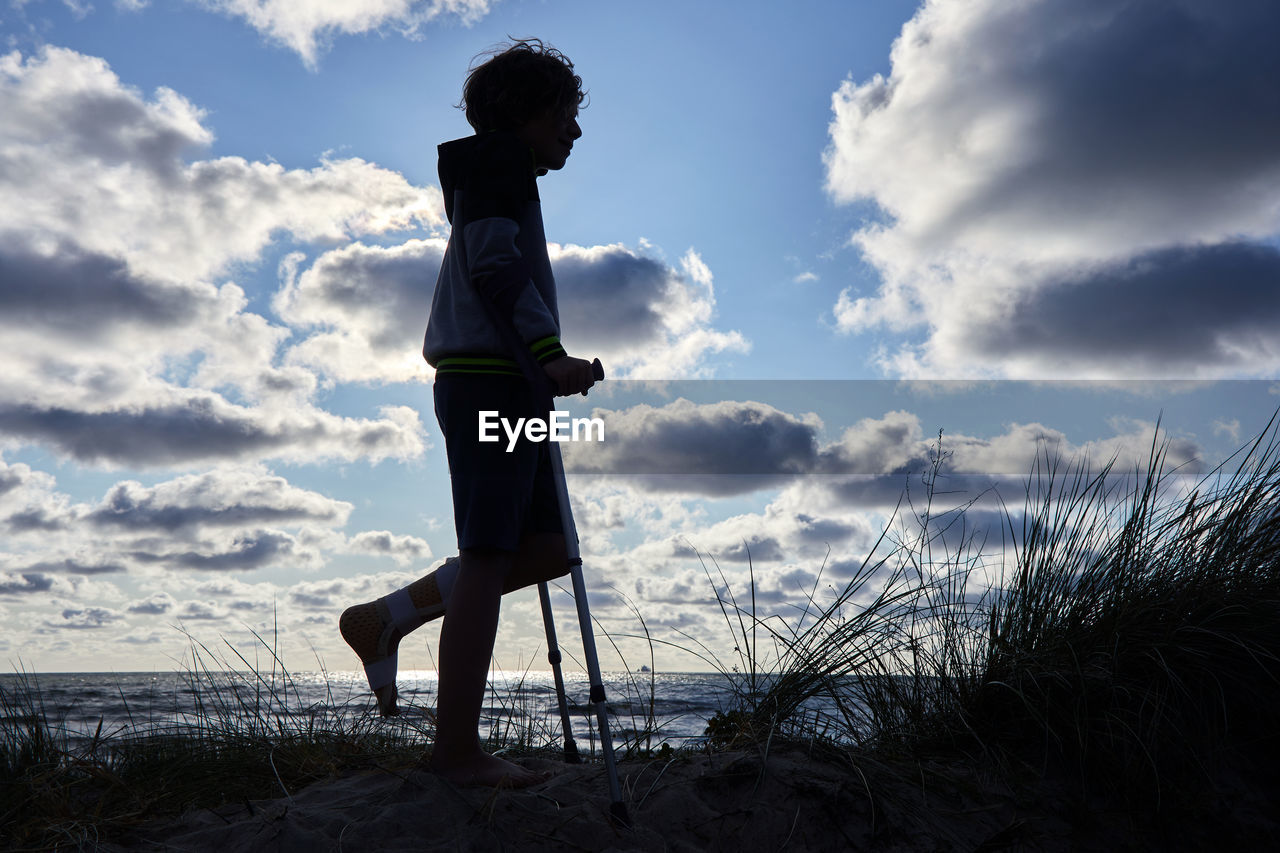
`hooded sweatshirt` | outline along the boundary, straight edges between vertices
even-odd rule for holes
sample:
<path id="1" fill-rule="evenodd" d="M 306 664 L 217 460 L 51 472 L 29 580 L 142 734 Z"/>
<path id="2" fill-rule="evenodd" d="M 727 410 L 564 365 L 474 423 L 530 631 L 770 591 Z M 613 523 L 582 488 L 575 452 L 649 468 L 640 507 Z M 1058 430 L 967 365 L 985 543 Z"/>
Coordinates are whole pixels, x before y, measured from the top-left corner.
<path id="1" fill-rule="evenodd" d="M 424 342 L 423 356 L 440 373 L 523 375 L 494 321 L 510 324 L 541 365 L 566 355 L 561 343 L 556 291 L 546 247 L 532 150 L 511 132 L 490 132 L 439 144 L 439 175 L 451 231 L 436 285 Z"/>

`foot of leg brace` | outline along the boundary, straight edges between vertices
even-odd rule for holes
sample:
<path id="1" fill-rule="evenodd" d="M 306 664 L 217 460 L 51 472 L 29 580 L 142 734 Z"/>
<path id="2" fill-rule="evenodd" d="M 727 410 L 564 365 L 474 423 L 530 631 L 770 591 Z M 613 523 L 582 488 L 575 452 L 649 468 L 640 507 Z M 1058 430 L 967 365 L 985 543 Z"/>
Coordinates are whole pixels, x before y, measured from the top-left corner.
<path id="1" fill-rule="evenodd" d="M 420 608 L 416 606 L 408 587 L 403 587 L 373 602 L 381 628 L 376 647 L 376 657 L 363 664 L 368 683 L 378 699 L 379 710 L 382 716 L 392 716 L 398 714 L 396 682 L 399 641 L 425 622 L 444 614 L 458 570 L 458 558 L 454 557 L 446 561 L 433 575 L 440 596 L 436 602 Z M 378 691 L 391 687 L 379 696 Z"/>

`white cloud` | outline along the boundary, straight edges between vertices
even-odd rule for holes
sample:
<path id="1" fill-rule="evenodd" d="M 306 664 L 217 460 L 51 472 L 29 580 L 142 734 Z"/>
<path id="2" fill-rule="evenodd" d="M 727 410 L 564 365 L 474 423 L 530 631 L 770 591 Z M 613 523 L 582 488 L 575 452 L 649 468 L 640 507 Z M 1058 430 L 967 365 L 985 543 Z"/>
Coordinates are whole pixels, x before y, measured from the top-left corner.
<path id="1" fill-rule="evenodd" d="M 310 406 L 292 408 L 287 405 L 253 408 L 235 405 L 214 394 L 166 388 L 162 399 L 119 401 L 110 399 L 104 407 L 86 402 L 74 410 L 40 401 L 0 404 L 0 431 L 18 440 L 43 445 L 60 454 L 86 464 L 143 468 L 174 467 L 269 458 L 303 462 L 364 459 L 375 463 L 388 458 L 408 459 L 420 456 L 426 448 L 419 412 L 404 406 L 382 406 L 379 420 L 341 417 Z"/>
<path id="2" fill-rule="evenodd" d="M 617 378 L 696 378 L 713 372 L 705 363 L 707 356 L 722 352 L 747 352 L 751 345 L 739 331 L 722 332 L 714 328 L 715 300 L 712 272 L 694 249 L 687 250 L 676 269 L 662 261 L 615 244 L 591 247 L 548 245 L 558 289 L 563 338 L 571 354 L 602 359 L 610 376 Z"/>
<path id="3" fill-rule="evenodd" d="M 110 489 L 104 499 L 84 516 L 84 520 L 101 529 L 172 536 L 203 527 L 223 528 L 267 523 L 308 522 L 326 525 L 344 525 L 353 506 L 292 485 L 286 480 L 259 466 L 244 468 L 215 469 L 204 473 L 184 476 L 147 487 L 135 481 L 121 481 Z"/>
<path id="4" fill-rule="evenodd" d="M 237 262 L 254 260 L 281 233 L 297 241 L 329 241 L 443 223 L 438 189 L 414 187 L 398 174 L 357 159 L 329 159 L 309 171 L 229 157 L 188 162 L 182 157 L 212 140 L 203 111 L 172 90 L 160 89 L 150 99 L 123 83 L 101 59 L 49 46 L 32 58 L 12 52 L 0 59 L 0 246 L 0 361 L 0 431 L 25 442 L 42 443 L 85 463 L 148 466 L 227 460 L 414 457 L 425 449 L 419 417 L 405 408 L 388 409 L 376 420 L 341 417 L 317 408 L 311 401 L 317 378 L 301 365 L 277 363 L 290 331 L 249 310 L 247 295 L 234 281 L 216 285 L 207 280 Z"/>
<path id="5" fill-rule="evenodd" d="M 80 608 L 76 607 L 62 609 L 59 620 L 50 620 L 45 623 L 48 628 L 56 630 L 71 629 L 87 629 L 94 630 L 104 628 L 119 622 L 125 618 L 123 614 L 111 608 L 97 607 Z"/>
<path id="6" fill-rule="evenodd" d="M 277 313 L 295 327 L 319 329 L 289 350 L 287 360 L 323 371 L 334 382 L 397 382 L 428 379 L 432 372 L 421 355 L 423 335 L 445 243 L 442 239 L 412 240 L 391 248 L 372 247 L 357 243 L 324 253 L 312 266 L 299 274 L 300 254 L 291 255 L 281 266 L 283 285 L 272 303 Z"/>
<path id="7" fill-rule="evenodd" d="M 421 538 L 407 535 L 397 535 L 384 530 L 381 531 L 364 531 L 351 538 L 347 548 L 353 553 L 362 553 L 390 557 L 400 566 L 431 559 L 432 553 L 429 544 Z"/>
<path id="8" fill-rule="evenodd" d="M 167 613 L 175 608 L 177 603 L 173 596 L 166 592 L 157 592 L 144 599 L 136 601 L 126 608 L 129 613 L 148 615 L 159 615 Z"/>
<path id="9" fill-rule="evenodd" d="M 200 4 L 212 10 L 243 19 L 256 30 L 296 52 L 308 66 L 314 68 L 325 42 L 336 35 L 359 34 L 393 28 L 410 37 L 416 36 L 423 25 L 442 16 L 453 16 L 465 24 L 473 23 L 489 12 L 490 0 L 348 0 L 199 0 Z"/>
<path id="10" fill-rule="evenodd" d="M 0 58 L 0 109 L 7 117 L 0 129 L 0 167 L 7 204 L 0 208 L 0 232 L 19 235 L 45 255 L 67 242 L 86 252 L 125 260 L 133 274 L 189 282 L 218 273 L 234 261 L 253 260 L 277 233 L 288 232 L 301 241 L 337 240 L 347 236 L 444 223 L 439 190 L 412 186 L 400 175 L 357 158 L 323 160 L 320 166 L 306 171 L 233 157 L 184 162 L 182 155 L 210 144 L 214 133 L 203 125 L 204 112 L 171 89 L 159 88 L 151 100 L 120 81 L 104 60 L 63 48 L 46 47 L 34 58 L 12 53 Z"/>
<path id="11" fill-rule="evenodd" d="M 58 491 L 52 477 L 23 465 L 0 466 L 0 528 L 13 551 L 0 554 L 0 571 L 4 572 L 3 588 L 8 594 L 48 591 L 59 578 L 70 578 L 76 583 L 98 577 L 123 585 L 150 578 L 175 578 L 209 572 L 241 572 L 266 568 L 318 570 L 351 553 L 387 557 L 402 565 L 431 558 L 431 548 L 425 540 L 384 530 L 344 532 L 353 505 L 296 486 L 262 466 L 224 467 L 146 485 L 130 479 L 113 485 L 99 502 L 75 503 Z M 171 584 L 162 591 L 176 592 Z"/>
<path id="12" fill-rule="evenodd" d="M 69 499 L 56 491 L 56 481 L 52 475 L 32 469 L 24 463 L 9 464 L 0 458 L 0 528 L 9 538 L 25 536 L 45 537 L 64 528 L 70 519 Z"/>
<path id="13" fill-rule="evenodd" d="M 738 331 L 722 332 L 713 327 L 715 300 L 712 273 L 693 249 L 684 254 L 677 267 L 617 244 L 589 247 L 549 244 L 548 249 L 557 283 L 563 338 L 571 355 L 602 359 L 610 378 L 700 376 L 711 372 L 707 357 L 720 352 L 746 352 L 750 343 Z M 286 362 L 319 370 L 331 381 L 380 383 L 430 379 L 432 373 L 421 356 L 422 338 L 446 241 L 432 237 L 385 248 L 355 243 L 324 253 L 309 268 L 299 271 L 304 255 L 290 255 L 281 265 L 282 287 L 272 304 L 278 314 L 294 327 L 308 330 L 307 336 L 289 349 Z"/>
<path id="14" fill-rule="evenodd" d="M 767 404 L 751 401 L 725 401 L 701 405 L 682 398 L 660 407 L 641 404 L 617 411 L 595 408 L 590 416 L 603 420 L 607 441 L 566 444 L 565 469 L 585 473 L 625 474 L 652 489 L 712 494 L 734 494 L 767 487 L 813 470 L 819 455 L 816 434 L 822 423 L 814 414 L 792 415 Z"/>
<path id="15" fill-rule="evenodd" d="M 859 333 L 882 327 L 916 336 L 884 357 L 887 370 L 911 375 L 1140 376 L 1257 375 L 1280 367 L 1280 302 L 1271 296 L 1280 254 L 1266 244 L 1280 229 L 1280 155 L 1272 141 L 1278 128 L 1272 82 L 1280 70 L 1266 35 L 1280 25 L 1280 11 L 1268 4 L 1223 7 L 1208 0 L 1171 4 L 1099 0 L 1038 0 L 1022 3 L 930 1 L 908 23 L 892 49 L 892 74 L 859 83 L 845 81 L 832 98 L 831 144 L 826 153 L 827 189 L 836 200 L 874 199 L 889 221 L 860 228 L 853 241 L 881 274 L 883 284 L 872 296 L 844 290 L 834 308 L 839 328 Z"/>

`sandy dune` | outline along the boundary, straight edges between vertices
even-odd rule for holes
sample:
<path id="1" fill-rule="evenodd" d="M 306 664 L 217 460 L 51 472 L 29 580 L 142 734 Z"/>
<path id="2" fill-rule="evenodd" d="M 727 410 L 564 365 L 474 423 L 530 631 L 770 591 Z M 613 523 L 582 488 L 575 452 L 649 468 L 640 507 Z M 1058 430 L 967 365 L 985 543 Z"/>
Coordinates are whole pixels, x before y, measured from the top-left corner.
<path id="1" fill-rule="evenodd" d="M 1208 850 L 1230 836 L 1251 849 L 1279 849 L 1270 798 L 1241 786 L 1229 794 L 1230 811 L 1208 809 L 1212 820 L 1191 819 L 1192 828 L 1169 829 L 1159 820 L 1140 820 L 1103 796 L 1084 799 L 1066 794 L 1067 787 L 1046 782 L 1030 769 L 1011 791 L 1008 765 L 1001 776 L 976 769 L 970 760 L 914 758 L 890 766 L 870 758 L 861 763 L 829 753 L 821 756 L 791 745 L 768 752 L 749 750 L 679 756 L 671 760 L 627 761 L 619 765 L 630 827 L 612 821 L 606 772 L 599 763 L 571 766 L 547 759 L 521 759 L 522 764 L 555 773 L 547 782 L 521 791 L 457 788 L 424 770 L 371 770 L 318 783 L 279 799 L 230 804 L 148 826 L 99 850 L 216 851 L 220 853 L 449 850 L 724 851 L 806 850 L 943 851 L 1037 850 L 1041 851 Z"/>
<path id="2" fill-rule="evenodd" d="M 191 813 L 176 821 L 151 826 L 111 850 L 155 849 L 239 853 L 254 851 L 589 850 L 593 851 L 812 850 L 870 849 L 888 851 L 1001 849 L 1035 834 L 1039 849 L 1068 849 L 1068 845 L 1043 847 L 1044 838 L 1063 834 L 1043 825 L 1031 829 L 1018 816 L 1014 800 L 976 782 L 951 777 L 947 790 L 915 790 L 900 781 L 887 789 L 874 768 L 859 768 L 792 747 L 766 755 L 744 751 L 678 757 L 669 761 L 623 761 L 619 769 L 632 826 L 624 827 L 610 819 L 610 798 L 602 764 L 569 766 L 548 760 L 528 759 L 521 762 L 556 774 L 545 783 L 521 791 L 456 788 L 424 770 L 370 771 L 320 783 L 276 800 L 250 802 Z M 983 802 L 969 802 L 966 788 Z"/>

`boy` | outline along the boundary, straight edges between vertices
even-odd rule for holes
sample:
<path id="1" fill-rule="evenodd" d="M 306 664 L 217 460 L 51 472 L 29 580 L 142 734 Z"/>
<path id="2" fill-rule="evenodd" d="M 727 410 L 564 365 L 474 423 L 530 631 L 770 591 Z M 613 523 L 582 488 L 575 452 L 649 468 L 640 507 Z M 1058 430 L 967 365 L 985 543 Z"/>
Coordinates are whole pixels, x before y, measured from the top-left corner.
<path id="1" fill-rule="evenodd" d="M 478 411 L 497 411 L 505 419 L 548 416 L 504 341 L 502 326 L 515 331 L 561 395 L 584 393 L 593 385 L 591 362 L 568 356 L 560 344 L 557 300 L 543 233 L 536 178 L 563 167 L 581 131 L 575 118 L 585 96 L 571 62 L 556 50 L 534 39 L 514 42 L 472 70 L 464 86 L 463 107 L 476 135 L 439 145 L 439 172 L 451 233 L 436 287 L 424 343 L 424 357 L 437 369 L 433 395 L 450 467 L 459 555 L 430 575 L 375 602 L 349 608 L 340 619 L 341 633 L 361 658 L 383 714 L 396 714 L 395 679 L 396 649 L 403 634 L 443 614 L 439 656 L 437 736 L 430 763 L 432 770 L 459 784 L 528 786 L 544 777 L 481 750 L 477 730 L 503 593 L 566 574 L 567 557 L 546 444 L 522 441 L 508 454 L 504 443 L 478 442 Z"/>

